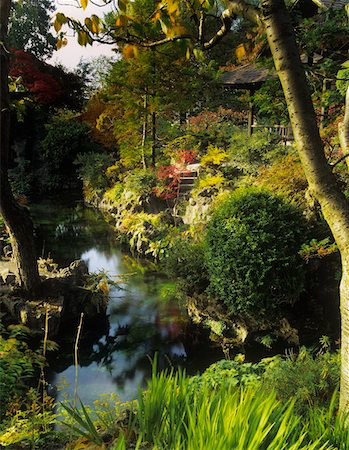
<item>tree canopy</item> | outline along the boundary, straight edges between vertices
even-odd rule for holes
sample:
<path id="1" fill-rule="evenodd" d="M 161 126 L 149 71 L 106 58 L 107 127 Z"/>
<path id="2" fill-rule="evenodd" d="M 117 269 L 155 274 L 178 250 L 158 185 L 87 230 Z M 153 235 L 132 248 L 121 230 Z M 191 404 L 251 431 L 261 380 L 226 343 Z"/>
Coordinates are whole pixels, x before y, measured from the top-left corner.
<path id="1" fill-rule="evenodd" d="M 9 46 L 19 50 L 24 50 L 32 54 L 37 57 L 42 59 L 51 55 L 55 48 L 55 39 L 50 30 L 51 25 L 50 21 L 50 17 L 54 10 L 54 8 L 52 0 L 19 0 L 12 2 L 9 21 Z"/>

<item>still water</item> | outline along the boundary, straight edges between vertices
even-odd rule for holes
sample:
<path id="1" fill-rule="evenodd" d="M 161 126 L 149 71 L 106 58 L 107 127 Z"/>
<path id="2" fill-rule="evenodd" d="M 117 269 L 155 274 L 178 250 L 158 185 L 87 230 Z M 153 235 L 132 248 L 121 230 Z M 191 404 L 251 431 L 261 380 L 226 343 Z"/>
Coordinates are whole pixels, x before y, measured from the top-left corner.
<path id="1" fill-rule="evenodd" d="M 201 332 L 190 324 L 183 301 L 177 298 L 175 284 L 161 274 L 149 269 L 149 262 L 132 259 L 127 252 L 123 252 L 116 239 L 115 232 L 100 213 L 84 207 L 81 201 L 72 199 L 68 202 L 58 198 L 32 206 L 32 213 L 35 225 L 38 250 L 43 257 L 51 257 L 62 268 L 75 259 L 82 259 L 86 261 L 90 272 L 104 271 L 119 284 L 115 287 L 111 287 L 106 322 L 85 326 L 79 352 L 78 385 L 77 391 L 81 400 L 86 403 L 92 403 L 100 394 L 116 393 L 123 402 L 137 397 L 139 387 L 144 387 L 151 372 L 151 360 L 157 353 L 159 367 L 182 365 L 191 373 L 201 371 L 213 362 L 223 357 L 221 351 L 213 346 Z M 63 331 L 57 340 L 60 346 L 60 350 L 51 356 L 48 380 L 53 386 L 64 387 L 58 390 L 57 401 L 62 400 L 65 396 L 72 397 L 75 385 L 75 368 L 73 362 L 73 350 L 76 328 Z"/>

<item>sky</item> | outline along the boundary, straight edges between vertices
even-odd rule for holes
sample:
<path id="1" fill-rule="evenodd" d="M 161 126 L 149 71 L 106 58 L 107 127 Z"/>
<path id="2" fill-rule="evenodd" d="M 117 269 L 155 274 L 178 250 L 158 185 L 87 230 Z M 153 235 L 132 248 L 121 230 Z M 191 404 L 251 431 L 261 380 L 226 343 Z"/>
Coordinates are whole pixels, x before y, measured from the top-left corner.
<path id="1" fill-rule="evenodd" d="M 52 64 L 61 64 L 70 69 L 74 69 L 82 58 L 89 59 L 103 55 L 110 57 L 115 56 L 115 52 L 112 51 L 112 46 L 95 43 L 91 46 L 83 47 L 77 43 L 77 39 L 70 30 L 68 37 L 67 35 L 68 42 L 67 46 L 55 51 L 52 58 L 48 62 Z M 77 8 L 75 5 L 77 4 L 76 0 L 55 0 L 55 7 L 57 12 L 61 12 L 68 16 L 79 20 L 83 20 L 93 14 L 101 16 L 110 10 L 111 6 L 99 7 L 89 3 L 85 11 L 81 8 Z M 56 37 L 56 31 L 52 28 L 52 34 Z M 65 30 L 63 27 L 61 31 Z"/>

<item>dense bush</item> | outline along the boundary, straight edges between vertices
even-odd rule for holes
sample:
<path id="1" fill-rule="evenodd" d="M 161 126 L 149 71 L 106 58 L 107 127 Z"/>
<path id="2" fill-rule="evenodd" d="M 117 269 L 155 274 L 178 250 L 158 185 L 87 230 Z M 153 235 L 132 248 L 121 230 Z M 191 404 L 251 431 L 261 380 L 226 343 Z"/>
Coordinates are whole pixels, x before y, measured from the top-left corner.
<path id="1" fill-rule="evenodd" d="M 111 154 L 90 152 L 85 154 L 79 154 L 75 160 L 75 164 L 78 165 L 78 173 L 81 180 L 83 181 L 85 198 L 87 201 L 91 199 L 94 193 L 98 192 L 100 193 L 108 187 L 108 179 L 105 173 L 106 169 L 112 164 L 113 158 Z"/>
<path id="2" fill-rule="evenodd" d="M 1 400 L 0 413 L 0 420 L 3 419 L 11 402 L 24 395 L 28 389 L 28 383 L 32 380 L 35 370 L 40 366 L 40 357 L 30 349 L 24 339 L 26 334 L 25 327 L 14 327 L 11 333 L 4 333 L 4 336 L 0 335 L 0 396 Z"/>
<path id="3" fill-rule="evenodd" d="M 84 153 L 98 150 L 99 146 L 91 141 L 88 137 L 90 130 L 88 126 L 72 118 L 63 118 L 59 117 L 53 119 L 50 123 L 46 125 L 46 137 L 41 141 L 40 156 L 40 167 L 38 179 L 41 189 L 50 190 L 61 189 L 63 184 L 71 179 L 76 174 L 76 169 L 73 163 L 79 153 Z"/>
<path id="4" fill-rule="evenodd" d="M 294 207 L 285 203 L 281 198 L 273 196 L 267 192 L 253 188 L 237 190 L 228 196 L 218 207 L 208 225 L 206 237 L 206 264 L 208 269 L 210 284 L 210 293 L 226 304 L 229 312 L 243 318 L 259 320 L 275 320 L 275 314 L 280 313 L 280 304 L 295 302 L 302 290 L 304 274 L 301 258 L 298 253 L 306 235 L 304 219 Z"/>
<path id="5" fill-rule="evenodd" d="M 281 157 L 270 166 L 265 166 L 261 168 L 255 181 L 255 185 L 267 188 L 267 189 L 284 197 L 293 203 L 299 206 L 306 206 L 306 199 L 305 192 L 308 186 L 301 163 L 297 157 L 292 155 L 286 155 L 288 156 Z"/>
<path id="6" fill-rule="evenodd" d="M 295 398 L 297 411 L 301 413 L 305 413 L 315 406 L 326 406 L 330 403 L 333 393 L 339 385 L 340 367 L 340 357 L 338 352 L 332 353 L 326 349 L 315 354 L 302 346 L 298 354 L 290 353 L 287 358 L 275 357 L 263 376 L 263 385 L 266 390 L 274 390 L 281 401 L 286 401 L 291 397 Z"/>
<path id="7" fill-rule="evenodd" d="M 124 182 L 125 188 L 144 198 L 151 196 L 156 185 L 157 178 L 155 172 L 151 169 L 135 169 L 125 178 Z"/>
<path id="8" fill-rule="evenodd" d="M 177 239 L 166 256 L 162 261 L 166 271 L 171 277 L 179 278 L 183 287 L 188 294 L 195 292 L 202 292 L 208 287 L 208 277 L 204 261 L 204 247 L 202 242 L 194 242 L 187 239 L 186 240 L 178 238 Z"/>
<path id="9" fill-rule="evenodd" d="M 256 131 L 252 136 L 248 136 L 245 130 L 239 129 L 235 129 L 230 140 L 230 144 L 227 151 L 230 156 L 230 164 L 248 174 L 256 174 L 259 167 L 276 159 L 282 155 L 287 153 L 289 149 L 285 146 L 280 144 L 280 136 L 264 131 Z"/>

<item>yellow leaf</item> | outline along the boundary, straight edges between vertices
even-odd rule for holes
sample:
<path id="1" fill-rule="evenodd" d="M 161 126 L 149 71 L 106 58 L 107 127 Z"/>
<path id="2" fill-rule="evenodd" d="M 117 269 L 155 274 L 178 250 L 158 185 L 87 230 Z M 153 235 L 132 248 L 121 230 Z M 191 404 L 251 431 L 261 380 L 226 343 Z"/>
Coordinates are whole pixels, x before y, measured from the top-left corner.
<path id="1" fill-rule="evenodd" d="M 238 61 L 241 61 L 246 56 L 246 52 L 244 44 L 240 44 L 236 49 L 235 51 Z"/>
<path id="2" fill-rule="evenodd" d="M 125 46 L 123 50 L 123 54 L 126 60 L 131 59 L 135 57 L 135 46 L 129 44 L 125 45 Z"/>
<path id="3" fill-rule="evenodd" d="M 58 51 L 63 45 L 62 39 L 58 39 L 56 43 L 56 47 Z"/>
<path id="4" fill-rule="evenodd" d="M 91 18 L 92 23 L 92 27 L 91 31 L 96 34 L 98 34 L 100 30 L 100 18 L 98 16 L 94 15 L 92 15 Z"/>
<path id="5" fill-rule="evenodd" d="M 62 24 L 60 23 L 56 20 L 55 20 L 53 25 L 56 32 L 58 33 L 62 27 Z"/>
<path id="6" fill-rule="evenodd" d="M 83 9 L 85 10 L 88 4 L 88 0 L 80 0 L 80 3 Z"/>
<path id="7" fill-rule="evenodd" d="M 116 21 L 116 26 L 120 26 L 119 27 L 123 26 L 127 26 L 128 22 L 128 20 L 127 16 L 123 15 L 119 15 L 118 19 Z"/>

